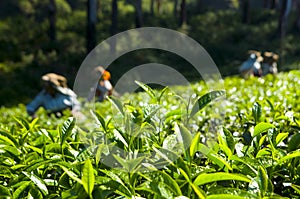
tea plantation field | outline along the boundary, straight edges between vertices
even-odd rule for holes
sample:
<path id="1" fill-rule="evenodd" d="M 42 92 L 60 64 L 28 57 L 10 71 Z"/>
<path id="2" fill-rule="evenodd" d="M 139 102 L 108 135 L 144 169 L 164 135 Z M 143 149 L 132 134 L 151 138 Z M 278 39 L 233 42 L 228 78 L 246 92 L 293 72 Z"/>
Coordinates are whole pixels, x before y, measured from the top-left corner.
<path id="1" fill-rule="evenodd" d="M 300 198 L 300 71 L 292 71 L 272 76 L 260 78 L 252 78 L 245 80 L 238 77 L 229 77 L 224 79 L 224 90 L 209 91 L 203 82 L 193 83 L 189 88 L 185 86 L 167 87 L 161 90 L 154 90 L 140 82 L 136 82 L 145 92 L 126 94 L 117 99 L 113 97 L 102 103 L 85 103 L 82 109 L 82 115 L 73 118 L 68 110 L 62 118 L 48 117 L 43 108 L 38 111 L 36 119 L 29 118 L 26 113 L 24 103 L 12 108 L 1 107 L 0 130 L 0 198 L 152 198 L 180 199 L 189 198 L 231 198 Z"/>

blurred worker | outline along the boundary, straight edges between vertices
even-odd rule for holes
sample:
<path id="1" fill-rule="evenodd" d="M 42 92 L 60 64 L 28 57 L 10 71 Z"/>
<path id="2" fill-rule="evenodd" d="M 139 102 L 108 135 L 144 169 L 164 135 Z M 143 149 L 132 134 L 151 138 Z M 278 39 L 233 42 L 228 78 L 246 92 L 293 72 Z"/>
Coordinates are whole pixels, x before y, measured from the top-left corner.
<path id="1" fill-rule="evenodd" d="M 239 69 L 239 71 L 242 76 L 242 77 L 247 78 L 250 76 L 258 76 L 258 77 L 262 76 L 262 72 L 261 63 L 263 61 L 263 57 L 262 57 L 260 52 L 259 51 L 251 50 L 249 51 L 248 52 L 249 56 L 247 60 L 243 62 Z"/>
<path id="2" fill-rule="evenodd" d="M 262 67 L 263 75 L 271 74 L 276 75 L 278 72 L 277 66 L 277 62 L 279 58 L 279 57 L 276 53 L 270 52 L 265 52 L 263 56 L 263 60 Z"/>
<path id="3" fill-rule="evenodd" d="M 48 111 L 49 115 L 53 114 L 57 117 L 62 116 L 62 112 L 67 109 L 70 109 L 72 112 L 74 114 L 80 110 L 80 105 L 77 99 L 77 95 L 67 86 L 67 79 L 60 75 L 53 73 L 49 73 L 42 76 L 41 81 L 42 79 L 43 88 L 41 92 L 26 106 L 27 113 L 35 118 L 35 112 L 41 107 Z"/>
<path id="4" fill-rule="evenodd" d="M 92 95 L 95 95 L 96 99 L 96 101 L 100 102 L 104 101 L 106 97 L 112 95 L 113 89 L 113 87 L 110 81 L 111 76 L 110 73 L 101 66 L 97 66 L 99 67 L 96 67 L 94 71 L 95 71 L 98 77 L 100 77 L 99 81 L 95 87 L 96 88 L 92 90 L 88 98 L 88 101 L 91 101 L 94 96 Z"/>

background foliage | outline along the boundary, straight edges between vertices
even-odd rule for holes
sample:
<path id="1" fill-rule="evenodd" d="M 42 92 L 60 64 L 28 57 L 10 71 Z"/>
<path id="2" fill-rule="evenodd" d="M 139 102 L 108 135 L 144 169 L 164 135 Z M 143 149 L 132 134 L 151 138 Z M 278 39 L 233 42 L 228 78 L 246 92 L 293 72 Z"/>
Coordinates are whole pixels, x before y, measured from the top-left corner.
<path id="1" fill-rule="evenodd" d="M 1 80 L 0 91 L 0 104 L 10 106 L 22 102 L 27 103 L 40 89 L 40 76 L 47 72 L 56 72 L 67 76 L 71 87 L 77 71 L 86 55 L 87 5 L 87 0 L 76 0 L 72 1 L 62 0 L 56 0 L 56 40 L 49 39 L 49 16 L 50 10 L 49 1 L 44 0 L 38 1 L 32 0 L 10 1 L 1 1 L 0 6 L 0 76 Z M 283 71 L 299 67 L 298 55 L 300 51 L 299 46 L 299 30 L 295 24 L 298 14 L 298 10 L 293 9 L 288 19 L 286 35 L 282 43 L 278 34 L 278 23 L 280 11 L 280 1 L 275 9 L 264 8 L 261 2 L 259 7 L 254 2 L 250 10 L 250 20 L 246 24 L 242 20 L 242 1 L 218 1 L 214 3 L 207 1 L 202 4 L 195 0 L 186 1 L 186 24 L 179 24 L 181 1 L 173 1 L 169 0 L 161 1 L 153 1 L 155 9 L 151 10 L 151 0 L 142 0 L 143 26 L 153 26 L 169 28 L 185 33 L 197 41 L 206 49 L 218 66 L 223 76 L 237 74 L 237 69 L 240 63 L 247 58 L 247 50 L 254 49 L 265 51 L 273 51 L 281 55 L 279 70 Z M 177 69 L 191 81 L 198 79 L 191 70 L 189 64 L 179 57 L 169 53 L 156 50 L 142 50 L 130 53 L 117 59 L 109 68 L 112 73 L 113 83 L 117 81 L 126 71 L 137 65 L 146 63 L 150 61 L 165 64 Z M 98 0 L 96 31 L 96 42 L 100 43 L 111 35 L 112 16 L 111 1 L 107 0 Z M 135 27 L 135 1 L 125 0 L 118 0 L 117 32 L 124 31 Z M 174 9 L 174 2 L 178 2 L 176 9 Z M 10 100 L 5 99 L 9 96 Z"/>

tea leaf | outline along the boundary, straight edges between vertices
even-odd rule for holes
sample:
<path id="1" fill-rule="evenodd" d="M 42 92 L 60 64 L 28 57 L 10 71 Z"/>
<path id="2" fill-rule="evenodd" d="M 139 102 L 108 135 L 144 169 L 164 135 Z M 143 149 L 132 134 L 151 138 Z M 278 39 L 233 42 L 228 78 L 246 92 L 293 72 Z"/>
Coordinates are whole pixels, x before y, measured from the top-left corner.
<path id="1" fill-rule="evenodd" d="M 261 105 L 257 102 L 255 102 L 252 108 L 252 113 L 256 124 L 258 122 L 261 116 L 262 112 Z"/>
<path id="2" fill-rule="evenodd" d="M 299 132 L 291 136 L 291 138 L 288 143 L 288 151 L 290 152 L 300 148 L 300 134 Z"/>
<path id="3" fill-rule="evenodd" d="M 197 133 L 196 136 L 195 135 L 191 143 L 190 148 L 190 157 L 194 157 L 195 154 L 198 148 L 198 144 L 200 143 L 200 133 Z"/>
<path id="4" fill-rule="evenodd" d="M 204 95 L 197 99 L 196 103 L 193 106 L 190 114 L 190 118 L 191 118 L 197 113 L 211 102 L 216 99 L 224 95 L 225 95 L 225 91 L 220 90 L 218 91 L 212 91 Z"/>
<path id="5" fill-rule="evenodd" d="M 292 184 L 291 186 L 299 195 L 300 193 L 300 186 L 298 185 Z"/>
<path id="6" fill-rule="evenodd" d="M 135 81 L 135 83 L 139 85 L 153 100 L 156 100 L 156 96 L 154 92 L 151 87 L 148 86 L 148 85 L 138 81 Z"/>
<path id="7" fill-rule="evenodd" d="M 19 199 L 21 194 L 25 191 L 28 186 L 30 185 L 31 181 L 25 181 L 21 182 L 21 183 L 18 188 L 14 191 L 13 195 L 13 199 Z"/>
<path id="8" fill-rule="evenodd" d="M 114 97 L 113 96 L 109 96 L 111 97 L 108 97 L 108 99 L 118 110 L 123 116 L 125 116 L 122 103 L 120 102 L 122 101 L 120 101 Z"/>
<path id="9" fill-rule="evenodd" d="M 82 184 L 87 194 L 92 198 L 92 194 L 94 187 L 95 179 L 93 166 L 90 159 L 87 159 L 84 164 L 82 172 Z"/>
<path id="10" fill-rule="evenodd" d="M 69 118 L 65 121 L 61 127 L 60 134 L 61 141 L 61 145 L 63 145 L 63 144 L 70 135 L 75 125 L 75 118 L 71 117 Z"/>
<path id="11" fill-rule="evenodd" d="M 267 174 L 265 170 L 262 166 L 259 166 L 257 178 L 257 182 L 259 187 L 259 190 L 262 196 L 264 196 L 267 191 L 268 187 L 268 178 Z"/>
<path id="12" fill-rule="evenodd" d="M 30 173 L 23 171 L 22 173 L 28 177 L 42 192 L 45 196 L 46 195 L 49 193 L 47 188 L 45 182 L 37 176 L 32 173 Z"/>
<path id="13" fill-rule="evenodd" d="M 288 154 L 287 155 L 282 157 L 282 158 L 279 159 L 278 164 L 281 164 L 290 159 L 295 158 L 300 156 L 300 151 L 293 151 L 292 153 Z"/>
<path id="14" fill-rule="evenodd" d="M 174 128 L 175 133 L 179 142 L 179 143 L 183 145 L 183 149 L 184 151 L 188 149 L 187 148 L 191 145 L 192 139 L 191 133 L 190 133 L 188 129 L 183 126 L 183 125 L 175 123 Z"/>
<path id="15" fill-rule="evenodd" d="M 231 194 L 215 194 L 213 195 L 209 195 L 205 198 L 208 199 L 221 199 L 219 198 L 226 199 L 245 199 L 245 197 L 235 195 Z"/>
<path id="16" fill-rule="evenodd" d="M 204 199 L 206 198 L 203 192 L 205 191 L 202 190 L 196 185 L 192 182 L 191 181 L 190 179 L 183 169 L 179 168 L 180 172 L 189 183 L 197 195 L 200 199 Z"/>
<path id="17" fill-rule="evenodd" d="M 229 180 L 235 180 L 248 182 L 248 184 L 252 180 L 247 177 L 240 174 L 236 174 L 221 172 L 217 172 L 219 173 L 206 173 L 198 175 L 196 179 L 194 180 L 194 184 L 199 186 L 204 184 L 218 181 Z"/>
<path id="18" fill-rule="evenodd" d="M 276 145 L 277 145 L 287 138 L 289 134 L 290 133 L 279 133 L 276 137 Z"/>
<path id="19" fill-rule="evenodd" d="M 254 132 L 253 137 L 254 137 L 262 133 L 271 128 L 275 128 L 275 126 L 269 123 L 262 122 L 258 124 L 257 124 L 254 129 Z"/>

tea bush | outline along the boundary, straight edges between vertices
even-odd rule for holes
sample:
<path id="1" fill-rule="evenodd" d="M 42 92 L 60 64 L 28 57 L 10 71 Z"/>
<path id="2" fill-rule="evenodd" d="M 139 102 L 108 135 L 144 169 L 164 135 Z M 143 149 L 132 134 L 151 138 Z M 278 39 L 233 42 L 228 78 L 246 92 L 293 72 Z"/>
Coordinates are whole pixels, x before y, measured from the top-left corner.
<path id="1" fill-rule="evenodd" d="M 67 110 L 63 118 L 48 117 L 42 109 L 38 110 L 38 118 L 34 119 L 27 117 L 24 104 L 11 108 L 1 107 L 0 130 L 0 195 L 5 198 L 178 198 L 300 198 L 300 152 L 299 92 L 300 71 L 290 71 L 290 72 L 261 78 L 252 78 L 245 80 L 238 77 L 229 77 L 224 79 L 225 90 L 209 91 L 203 82 L 194 83 L 190 87 L 180 86 L 154 90 L 140 82 L 135 82 L 145 91 L 133 94 L 125 94 L 119 99 L 113 97 L 102 103 L 85 103 L 82 110 L 84 117 L 74 119 Z"/>

